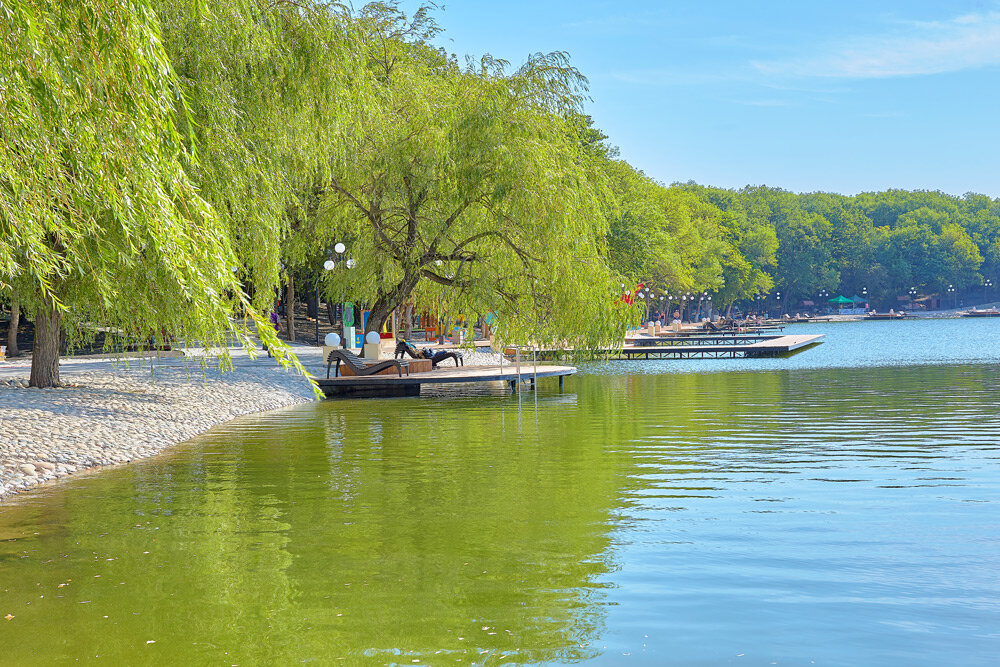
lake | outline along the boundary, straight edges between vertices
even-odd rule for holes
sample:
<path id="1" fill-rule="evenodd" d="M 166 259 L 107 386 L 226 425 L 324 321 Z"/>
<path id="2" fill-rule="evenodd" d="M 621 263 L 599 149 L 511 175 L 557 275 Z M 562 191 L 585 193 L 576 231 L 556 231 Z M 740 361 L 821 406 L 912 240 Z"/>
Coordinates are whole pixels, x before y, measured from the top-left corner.
<path id="1" fill-rule="evenodd" d="M 626 361 L 588 364 L 559 391 L 556 381 L 543 382 L 539 392 L 510 396 L 501 387 L 442 389 L 433 397 L 327 402 L 236 420 L 152 460 L 73 479 L 19 496 L 0 507 L 0 618 L 5 664 L 53 664 L 78 660 L 119 664 L 500 664 L 719 665 L 997 664 L 1000 659 L 1000 319 L 802 324 L 785 332 L 827 334 L 826 343 L 787 359 Z"/>

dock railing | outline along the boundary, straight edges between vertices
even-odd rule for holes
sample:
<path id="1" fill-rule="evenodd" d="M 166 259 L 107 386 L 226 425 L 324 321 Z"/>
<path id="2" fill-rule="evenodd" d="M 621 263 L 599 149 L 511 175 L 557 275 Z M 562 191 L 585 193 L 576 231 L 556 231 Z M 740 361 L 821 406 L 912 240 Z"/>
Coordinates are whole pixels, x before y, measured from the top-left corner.
<path id="1" fill-rule="evenodd" d="M 519 393 L 522 381 L 522 373 L 521 362 L 525 352 L 531 352 L 533 365 L 531 381 L 531 388 L 534 390 L 537 386 L 538 347 L 525 345 L 507 345 L 504 349 L 514 351 L 514 361 L 516 369 L 516 391 Z M 501 373 L 503 366 L 503 359 L 506 354 L 501 354 Z"/>

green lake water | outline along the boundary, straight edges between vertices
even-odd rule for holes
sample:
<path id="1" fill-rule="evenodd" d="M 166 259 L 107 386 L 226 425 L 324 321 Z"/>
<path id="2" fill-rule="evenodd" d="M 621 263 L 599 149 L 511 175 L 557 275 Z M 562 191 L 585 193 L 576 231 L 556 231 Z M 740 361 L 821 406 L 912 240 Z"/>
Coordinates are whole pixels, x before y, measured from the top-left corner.
<path id="1" fill-rule="evenodd" d="M 788 332 L 827 334 L 827 343 L 787 359 L 611 362 L 587 365 L 559 391 L 556 381 L 542 382 L 539 392 L 510 397 L 501 387 L 442 389 L 432 398 L 324 402 L 234 421 L 152 460 L 51 485 L 0 504 L 0 641 L 3 665 L 50 665 L 77 661 L 110 664 L 397 664 L 820 665 L 996 665 L 1000 657 L 1000 319 L 802 325 Z"/>

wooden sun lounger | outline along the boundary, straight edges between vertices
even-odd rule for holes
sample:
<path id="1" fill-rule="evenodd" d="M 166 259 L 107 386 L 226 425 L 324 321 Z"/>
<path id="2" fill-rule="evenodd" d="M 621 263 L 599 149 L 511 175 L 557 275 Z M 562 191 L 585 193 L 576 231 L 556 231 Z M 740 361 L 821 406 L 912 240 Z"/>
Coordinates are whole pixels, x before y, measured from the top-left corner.
<path id="1" fill-rule="evenodd" d="M 361 358 L 349 351 L 342 349 L 333 349 L 327 357 L 327 378 L 329 378 L 332 364 L 336 361 L 336 370 L 335 377 L 340 376 L 340 366 L 342 362 L 357 376 L 373 375 L 385 369 L 395 367 L 400 378 L 405 367 L 409 376 L 409 371 L 404 362 L 400 362 L 394 359 L 372 362 Z"/>
<path id="2" fill-rule="evenodd" d="M 395 358 L 400 359 L 407 355 L 414 359 L 423 359 L 424 357 L 417 353 L 410 344 L 401 339 L 397 339 L 397 342 L 394 353 Z"/>
<path id="3" fill-rule="evenodd" d="M 442 362 L 448 359 L 453 359 L 456 367 L 460 365 L 464 366 L 464 360 L 461 353 L 449 351 L 441 351 L 431 356 L 432 366 L 435 368 Z"/>
<path id="4" fill-rule="evenodd" d="M 417 359 L 430 359 L 432 363 L 432 367 L 435 368 L 442 362 L 448 359 L 454 360 L 456 366 L 464 366 L 464 359 L 462 354 L 458 352 L 443 350 L 436 353 L 429 357 L 417 353 L 408 343 L 398 338 L 394 356 L 398 358 L 408 355 L 412 358 Z"/>

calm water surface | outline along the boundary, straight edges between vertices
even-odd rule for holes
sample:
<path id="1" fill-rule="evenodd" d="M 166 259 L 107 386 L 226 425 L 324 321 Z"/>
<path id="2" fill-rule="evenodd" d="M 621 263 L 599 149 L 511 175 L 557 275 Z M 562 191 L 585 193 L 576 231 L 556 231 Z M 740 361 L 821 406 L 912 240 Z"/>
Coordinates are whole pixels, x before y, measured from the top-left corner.
<path id="1" fill-rule="evenodd" d="M 475 396 L 443 390 L 437 398 L 326 402 L 233 422 L 172 451 L 170 456 L 53 485 L 0 505 L 0 618 L 3 664 L 55 664 L 75 661 L 111 664 L 471 664 L 552 663 L 717 665 L 998 664 L 1000 660 L 1000 366 L 1000 320 L 803 325 L 798 331 L 828 334 L 825 345 L 783 360 L 620 362 L 590 365 L 559 394 L 554 381 L 518 398 L 490 388 Z"/>

